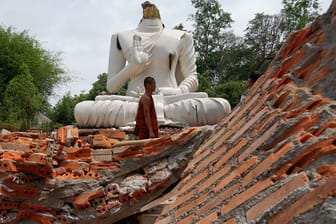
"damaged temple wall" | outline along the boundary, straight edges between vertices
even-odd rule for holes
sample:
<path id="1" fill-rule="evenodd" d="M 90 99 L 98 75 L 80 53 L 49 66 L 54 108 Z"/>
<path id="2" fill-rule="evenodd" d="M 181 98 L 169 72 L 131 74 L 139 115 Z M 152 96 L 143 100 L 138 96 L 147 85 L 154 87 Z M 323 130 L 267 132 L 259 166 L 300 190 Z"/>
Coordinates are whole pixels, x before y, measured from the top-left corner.
<path id="1" fill-rule="evenodd" d="M 214 134 L 200 146 L 186 170 L 183 179 L 170 193 L 174 200 L 164 208 L 156 223 L 201 223 L 268 223 L 272 224 L 287 223 L 336 223 L 336 65 L 336 1 L 334 0 L 326 14 L 318 18 L 314 23 L 300 31 L 291 34 L 267 70 L 251 89 L 245 99 L 218 125 Z"/>
<path id="2" fill-rule="evenodd" d="M 59 128 L 57 137 L 33 133 L 8 133 L 0 136 L 0 222 L 8 224 L 21 223 L 65 224 L 72 223 L 114 223 L 135 214 L 144 213 L 138 216 L 151 217 L 154 223 L 204 224 L 209 223 L 336 223 L 336 90 L 336 0 L 334 0 L 328 12 L 306 28 L 291 35 L 265 73 L 254 85 L 244 100 L 231 113 L 215 127 L 193 127 L 165 134 L 159 138 L 136 141 L 128 140 L 126 134 L 119 130 L 79 130 L 72 126 Z M 150 210 L 156 208 L 159 215 L 150 216 Z"/>

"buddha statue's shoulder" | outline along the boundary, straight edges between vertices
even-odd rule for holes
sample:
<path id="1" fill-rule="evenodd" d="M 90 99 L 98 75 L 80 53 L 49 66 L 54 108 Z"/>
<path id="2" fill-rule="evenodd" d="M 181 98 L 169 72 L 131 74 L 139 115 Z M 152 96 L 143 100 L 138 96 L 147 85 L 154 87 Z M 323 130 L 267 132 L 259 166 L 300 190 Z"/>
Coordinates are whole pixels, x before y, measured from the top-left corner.
<path id="1" fill-rule="evenodd" d="M 133 38 L 133 36 L 135 32 L 134 28 L 133 30 L 127 30 L 111 34 L 113 35 L 111 36 L 114 36 L 120 38 Z"/>
<path id="2" fill-rule="evenodd" d="M 165 35 L 170 36 L 174 38 L 181 39 L 186 35 L 191 35 L 188 32 L 180 30 L 174 29 L 164 29 L 164 31 L 163 31 Z"/>

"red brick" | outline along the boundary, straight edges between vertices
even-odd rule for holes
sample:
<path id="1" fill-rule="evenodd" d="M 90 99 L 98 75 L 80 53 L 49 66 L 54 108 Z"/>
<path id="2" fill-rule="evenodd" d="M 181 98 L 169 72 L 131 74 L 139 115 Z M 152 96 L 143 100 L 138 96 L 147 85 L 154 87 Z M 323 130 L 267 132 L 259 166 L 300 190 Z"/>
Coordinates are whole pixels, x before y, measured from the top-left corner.
<path id="1" fill-rule="evenodd" d="M 197 191 L 193 190 L 187 193 L 188 194 L 180 195 L 178 196 L 177 200 L 173 203 L 165 207 L 164 212 L 162 213 L 164 213 L 170 210 L 179 206 L 183 203 L 186 202 L 186 201 L 194 196 L 196 192 Z"/>
<path id="2" fill-rule="evenodd" d="M 212 213 L 204 218 L 203 218 L 196 223 L 198 224 L 211 224 L 218 220 L 217 212 L 214 212 Z"/>
<path id="3" fill-rule="evenodd" d="M 96 198 L 103 197 L 105 196 L 105 192 L 103 187 L 101 187 L 94 190 L 87 192 L 85 192 L 75 197 L 73 204 L 78 208 L 86 208 L 90 206 L 90 205 L 89 201 Z"/>
<path id="4" fill-rule="evenodd" d="M 311 33 L 311 28 L 312 27 L 308 26 L 307 27 L 301 30 L 299 31 L 301 32 L 294 33 L 291 35 L 288 41 L 289 44 L 288 44 L 284 50 L 282 55 L 282 59 L 286 58 L 287 57 L 293 52 L 294 52 L 302 46 L 309 40 Z"/>
<path id="5" fill-rule="evenodd" d="M 251 222 L 257 218 L 262 215 L 267 211 L 271 209 L 276 205 L 280 203 L 285 199 L 293 192 L 297 189 L 297 188 L 302 187 L 309 182 L 309 181 L 308 177 L 304 174 L 303 173 L 297 176 L 296 176 L 288 182 L 275 192 L 270 195 L 269 195 L 264 199 L 255 205 L 250 209 L 246 212 L 247 222 Z"/>
<path id="6" fill-rule="evenodd" d="M 325 130 L 329 128 L 331 129 L 336 128 L 336 120 L 333 120 L 329 121 L 319 126 L 317 130 L 312 133 L 316 136 L 320 136 Z"/>
<path id="7" fill-rule="evenodd" d="M 262 91 L 265 92 L 266 92 L 266 91 L 269 87 L 273 85 L 274 79 L 270 79 L 266 76 L 269 75 L 271 73 L 270 70 L 266 70 L 269 71 L 262 76 L 264 76 L 268 78 L 264 83 L 261 83 L 263 84 L 259 86 L 258 89 L 255 90 L 259 90 L 261 88 Z"/>
<path id="8" fill-rule="evenodd" d="M 228 220 L 223 223 L 224 224 L 236 224 L 237 222 L 236 223 L 236 218 L 232 218 Z"/>
<path id="9" fill-rule="evenodd" d="M 187 212 L 190 211 L 195 208 L 199 205 L 208 200 L 209 196 L 209 193 L 208 193 L 200 195 L 201 196 L 196 199 L 192 200 L 190 203 L 186 204 L 180 208 L 175 212 L 175 217 L 178 218 Z"/>
<path id="10" fill-rule="evenodd" d="M 316 60 L 309 60 L 298 70 L 293 73 L 293 75 L 300 79 L 302 79 L 307 80 L 312 73 L 314 71 L 320 66 L 321 62 L 321 60 L 316 58 Z M 314 74 L 315 76 L 315 71 Z"/>
<path id="11" fill-rule="evenodd" d="M 297 116 L 298 113 L 296 111 L 298 110 L 296 109 L 303 106 L 301 106 L 302 104 L 304 99 L 303 98 L 299 96 L 294 96 L 296 97 L 292 97 L 292 99 L 288 101 L 286 105 L 282 110 L 287 112 L 288 110 L 289 112 L 286 114 L 294 114 L 294 116 Z M 294 111 L 294 113 L 290 112 L 290 111 Z"/>
<path id="12" fill-rule="evenodd" d="M 239 191 L 240 185 L 241 184 L 237 183 L 224 191 L 217 194 L 213 197 L 208 199 L 206 202 L 198 211 L 199 214 L 204 214 L 214 208 L 218 205 L 222 203 L 224 201 L 229 198 L 234 194 Z"/>
<path id="13" fill-rule="evenodd" d="M 218 148 L 215 152 L 211 152 L 200 164 L 195 167 L 196 171 L 200 171 L 201 170 L 208 166 L 211 166 L 215 160 L 216 161 L 219 158 L 221 154 L 223 154 L 226 150 L 227 149 L 226 144 L 219 149 Z"/>
<path id="14" fill-rule="evenodd" d="M 257 104 L 253 105 L 253 107 L 249 113 L 250 114 L 254 114 L 258 112 L 261 108 L 267 107 L 269 106 L 265 105 L 265 101 L 270 97 L 270 94 L 266 93 L 263 97 L 262 95 L 262 98 L 258 100 Z"/>
<path id="15" fill-rule="evenodd" d="M 232 120 L 231 120 L 229 124 L 233 124 L 237 121 L 242 119 L 246 116 L 242 115 L 247 112 L 251 107 L 252 105 L 256 103 L 258 98 L 259 98 L 260 94 L 258 93 L 257 93 L 252 97 L 253 98 L 249 100 L 238 112 L 235 117 L 234 116 Z"/>
<path id="16" fill-rule="evenodd" d="M 7 186 L 1 185 L 0 186 L 0 194 L 5 197 L 11 198 L 11 199 L 15 198 L 16 199 L 36 199 L 38 196 L 39 191 L 37 189 L 33 188 L 29 188 L 16 185 L 14 185 L 9 188 Z"/>
<path id="17" fill-rule="evenodd" d="M 327 41 L 327 33 L 325 32 L 321 32 L 317 35 L 315 36 L 317 36 L 315 40 L 314 39 L 314 44 L 323 43 Z M 324 54 L 323 56 L 325 56 Z"/>
<path id="18" fill-rule="evenodd" d="M 230 159 L 232 158 L 232 156 L 236 155 L 239 150 L 241 150 L 241 148 L 245 146 L 248 141 L 246 138 L 243 138 L 240 142 L 227 152 L 214 166 L 215 169 L 218 169 L 223 165 Z"/>
<path id="19" fill-rule="evenodd" d="M 316 125 L 321 119 L 320 115 L 318 114 L 312 114 L 314 115 L 307 116 L 302 118 L 301 120 L 289 127 L 284 130 L 283 131 L 283 135 L 277 137 L 276 142 L 279 142 L 292 136 L 296 134 L 301 131 L 305 131 L 310 129 L 311 127 Z"/>
<path id="20" fill-rule="evenodd" d="M 319 148 L 315 151 L 314 151 L 306 157 L 301 160 L 299 164 L 298 163 L 296 167 L 297 169 L 298 170 L 294 169 L 294 172 L 298 172 L 304 170 L 309 167 L 312 163 L 316 161 L 316 159 L 328 154 L 332 154 L 336 153 L 336 146 L 334 145 L 330 145 L 328 146 L 324 146 L 320 148 Z"/>
<path id="21" fill-rule="evenodd" d="M 297 117 L 301 115 L 303 113 L 309 111 L 313 111 L 322 106 L 330 102 L 330 100 L 326 98 L 316 98 L 308 101 L 307 100 L 302 103 L 297 103 L 295 107 L 290 108 L 291 111 L 282 116 L 284 118 L 282 119 L 287 119 Z"/>
<path id="22" fill-rule="evenodd" d="M 240 112 L 241 106 L 242 105 L 237 105 L 230 114 L 223 119 L 218 125 L 221 127 L 225 125 L 226 123 L 230 122 L 230 121 L 235 115 L 239 110 Z"/>
<path id="23" fill-rule="evenodd" d="M 191 179 L 187 184 L 189 186 L 184 186 L 185 190 L 187 190 L 194 187 L 200 182 L 208 177 L 209 173 L 209 172 L 207 169 L 205 170 L 201 173 L 199 173 L 193 177 Z"/>
<path id="24" fill-rule="evenodd" d="M 305 86 L 309 88 L 313 88 L 314 86 L 319 84 L 323 79 L 331 73 L 330 68 L 326 67 L 324 67 L 319 70 L 320 71 L 315 72 L 309 76 L 309 77 L 305 85 Z"/>
<path id="25" fill-rule="evenodd" d="M 294 146 L 292 142 L 288 142 L 283 146 L 276 152 L 272 153 L 265 159 L 255 168 L 248 173 L 244 178 L 242 182 L 243 186 L 244 186 L 248 185 L 251 181 L 255 179 L 262 173 L 266 171 L 277 161 L 289 151 L 294 148 Z"/>
<path id="26" fill-rule="evenodd" d="M 221 169 L 217 172 L 216 173 L 212 173 L 208 179 L 200 186 L 199 185 L 198 191 L 201 192 L 212 185 L 213 184 L 219 179 L 226 175 L 231 168 L 231 167 L 228 163 L 228 165 Z"/>
<path id="27" fill-rule="evenodd" d="M 275 117 L 279 115 L 280 111 L 279 109 L 272 111 L 262 118 L 262 119 L 249 133 L 249 135 L 253 138 L 259 134 Z"/>
<path id="28" fill-rule="evenodd" d="M 232 139 L 233 135 L 241 130 L 243 126 L 244 125 L 246 124 L 248 120 L 249 120 L 247 115 L 243 117 L 235 123 L 231 123 L 233 124 L 229 127 L 225 129 L 227 130 L 231 130 L 224 133 L 226 134 L 222 136 L 221 140 L 224 141 L 229 139 L 231 142 L 235 142 Z"/>
<path id="29" fill-rule="evenodd" d="M 221 128 L 221 129 L 216 132 L 216 133 L 211 136 L 209 140 L 208 139 L 205 144 L 207 147 L 211 147 L 209 146 L 212 145 L 217 141 L 219 140 L 217 139 L 222 139 L 222 135 L 226 133 L 226 128 Z"/>
<path id="30" fill-rule="evenodd" d="M 249 160 L 245 162 L 239 167 L 230 173 L 231 174 L 222 181 L 214 188 L 215 192 L 217 192 L 224 188 L 227 185 L 237 177 L 241 175 L 249 169 L 250 167 L 259 162 L 258 157 L 255 156 L 249 159 Z"/>
<path id="31" fill-rule="evenodd" d="M 297 137 L 297 140 L 302 144 L 303 144 L 310 139 L 316 136 L 314 136 L 314 135 L 309 132 L 307 132 L 303 131 L 302 134 Z"/>
<path id="32" fill-rule="evenodd" d="M 213 142 L 209 141 L 207 141 L 204 143 L 195 151 L 194 158 L 196 158 L 206 150 L 210 148 L 211 148 L 211 143 Z"/>
<path id="33" fill-rule="evenodd" d="M 273 133 L 278 127 L 278 122 L 276 122 L 266 131 L 259 137 L 258 138 L 256 137 L 253 143 L 238 157 L 238 162 L 240 163 L 245 160 L 248 156 L 258 148 L 264 143 L 266 139 L 270 138 L 270 137 Z"/>
<path id="34" fill-rule="evenodd" d="M 264 108 L 252 117 L 248 122 L 244 124 L 244 126 L 239 129 L 230 139 L 230 141 L 234 142 L 243 134 L 254 124 L 266 113 L 270 110 L 266 107 L 264 107 Z"/>
<path id="35" fill-rule="evenodd" d="M 297 65 L 300 60 L 306 55 L 306 52 L 302 50 L 298 50 L 292 55 L 294 56 L 289 57 L 281 62 L 283 63 L 281 64 L 279 69 L 277 69 L 277 71 L 274 76 L 278 78 L 285 74 L 287 74 L 290 70 L 291 69 L 296 65 Z"/>
<path id="36" fill-rule="evenodd" d="M 323 165 L 317 168 L 316 171 L 317 172 L 321 175 L 325 177 L 331 177 L 336 176 L 336 165 L 332 164 L 334 165 Z"/>
<path id="37" fill-rule="evenodd" d="M 332 153 L 335 151 L 335 147 L 331 144 L 336 140 L 336 136 L 332 136 L 331 138 L 327 139 L 317 142 L 310 146 L 298 155 L 291 161 L 290 162 L 283 165 L 277 170 L 275 172 L 275 178 L 279 179 L 280 178 L 290 169 L 294 167 L 298 167 L 301 170 L 308 166 L 312 163 L 320 156 L 325 154 Z M 297 171 L 294 170 L 296 173 Z"/>
<path id="38" fill-rule="evenodd" d="M 257 183 L 248 189 L 238 195 L 234 198 L 229 201 L 230 202 L 222 206 L 221 210 L 221 214 L 223 215 L 227 214 L 234 209 L 237 208 L 243 203 L 252 198 L 260 192 L 264 190 L 273 184 L 272 180 L 271 179 L 267 179 Z"/>
<path id="39" fill-rule="evenodd" d="M 336 177 L 332 178 L 328 179 L 321 185 L 311 191 L 295 202 L 273 216 L 268 222 L 271 224 L 285 223 L 289 223 L 297 217 L 307 212 L 320 204 L 330 196 L 336 196 Z"/>
<path id="40" fill-rule="evenodd" d="M 186 217 L 178 222 L 176 223 L 179 224 L 188 224 L 193 223 L 193 220 L 195 216 L 195 214 L 190 214 L 190 215 Z"/>
<path id="41" fill-rule="evenodd" d="M 209 147 L 205 150 L 199 155 L 190 161 L 188 165 L 188 168 L 194 169 L 196 164 L 198 163 L 209 155 L 211 151 L 211 148 Z"/>

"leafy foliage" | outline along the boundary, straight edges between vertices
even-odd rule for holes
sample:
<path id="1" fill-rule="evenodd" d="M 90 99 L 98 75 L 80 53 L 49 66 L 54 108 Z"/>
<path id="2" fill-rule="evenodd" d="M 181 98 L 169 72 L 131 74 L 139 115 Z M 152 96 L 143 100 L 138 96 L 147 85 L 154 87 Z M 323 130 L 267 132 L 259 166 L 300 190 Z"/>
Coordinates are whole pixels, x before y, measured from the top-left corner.
<path id="1" fill-rule="evenodd" d="M 29 36 L 26 31 L 20 32 L 15 32 L 12 27 L 6 29 L 0 26 L 0 120 L 14 122 L 18 121 L 21 128 L 29 128 L 30 125 L 37 111 L 45 111 L 49 106 L 48 99 L 53 93 L 53 89 L 67 80 L 60 63 L 59 54 L 54 55 L 42 48 L 37 40 Z M 19 116 L 23 116 L 19 120 L 15 120 Z"/>
<path id="2" fill-rule="evenodd" d="M 283 5 L 283 9 L 281 11 L 282 16 L 283 20 L 283 24 L 282 24 L 285 34 L 287 34 L 296 30 L 302 29 L 304 27 L 310 22 L 314 21 L 317 17 L 319 14 L 319 1 L 317 0 L 284 0 L 282 1 Z"/>
<path id="3" fill-rule="evenodd" d="M 261 63 L 267 58 L 273 58 L 278 50 L 280 49 L 282 38 L 283 40 L 283 31 L 281 28 L 282 20 L 280 15 L 266 15 L 263 13 L 257 13 L 253 19 L 249 21 L 248 25 L 245 31 L 245 43 L 248 48 L 254 53 L 257 64 Z"/>
<path id="4" fill-rule="evenodd" d="M 30 128 L 31 121 L 34 116 L 39 109 L 42 103 L 42 95 L 34 84 L 33 82 L 33 78 L 30 73 L 27 66 L 23 65 L 22 68 L 23 73 L 19 75 L 14 77 L 9 83 L 4 93 L 4 106 L 6 110 L 8 116 L 6 120 L 12 123 L 16 123 L 19 121 L 21 131 Z"/>
<path id="5" fill-rule="evenodd" d="M 88 95 L 87 100 L 94 100 L 94 98 L 98 95 L 103 92 L 107 92 L 106 87 L 107 77 L 107 73 L 103 73 L 98 75 L 98 79 L 97 81 L 93 83 L 93 87 L 90 90 Z"/>
<path id="6" fill-rule="evenodd" d="M 195 49 L 197 53 L 198 60 L 200 60 L 199 66 L 199 72 L 202 74 L 204 70 L 208 70 L 208 74 L 210 74 L 212 79 L 215 79 L 217 75 L 216 72 L 216 56 L 218 56 L 217 52 L 221 51 L 227 43 L 225 38 L 222 37 L 226 34 L 226 29 L 230 28 L 233 21 L 230 14 L 226 12 L 224 12 L 217 0 L 190 0 L 196 9 L 196 13 L 190 17 L 194 23 L 194 27 L 193 36 L 195 40 Z"/>
<path id="7" fill-rule="evenodd" d="M 53 122 L 53 127 L 57 127 L 66 125 L 75 124 L 74 112 L 74 108 L 76 104 L 80 102 L 88 99 L 88 95 L 86 94 L 81 94 L 77 96 L 72 97 L 69 91 L 67 94 L 62 97 L 54 107 L 50 114 L 50 116 Z"/>
<path id="8" fill-rule="evenodd" d="M 240 101 L 241 97 L 246 90 L 247 88 L 247 81 L 231 80 L 229 82 L 223 83 L 218 84 L 217 88 L 216 89 L 216 93 L 217 97 L 225 98 L 226 99 L 230 99 L 230 103 L 232 108 L 236 106 Z"/>

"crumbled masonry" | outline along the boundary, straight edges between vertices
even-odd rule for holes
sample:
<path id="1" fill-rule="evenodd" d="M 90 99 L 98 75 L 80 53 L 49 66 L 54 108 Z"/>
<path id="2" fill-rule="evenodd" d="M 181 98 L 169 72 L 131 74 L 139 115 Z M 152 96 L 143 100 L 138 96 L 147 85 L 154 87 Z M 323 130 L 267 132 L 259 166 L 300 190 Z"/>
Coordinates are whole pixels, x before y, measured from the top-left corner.
<path id="1" fill-rule="evenodd" d="M 191 127 L 180 130 L 167 130 L 156 139 L 131 140 L 125 131 L 110 129 L 78 129 L 73 126 L 59 128 L 56 136 L 25 132 L 0 133 L 0 222 L 8 224 L 21 223 L 65 224 L 72 223 L 91 224 L 113 223 L 135 215 L 138 223 L 143 224 L 158 223 L 162 224 L 253 223 L 336 223 L 336 36 L 336 0 L 333 0 L 329 10 L 308 27 L 290 35 L 265 73 L 253 86 L 244 100 L 223 120 L 215 126 Z"/>
<path id="2" fill-rule="evenodd" d="M 125 132 L 110 129 L 91 131 L 92 135 L 80 136 L 86 130 L 79 130 L 73 126 L 59 127 L 56 139 L 48 135 L 24 132 L 16 132 L 2 135 L 0 139 L 0 191 L 1 199 L 0 204 L 1 212 L 0 217 L 1 223 L 16 223 L 32 221 L 39 223 L 111 223 L 139 212 L 142 206 L 161 195 L 168 187 L 178 181 L 183 170 L 192 156 L 192 152 L 211 131 L 211 127 L 189 128 L 174 134 L 174 132 L 163 134 L 161 138 L 142 140 L 124 140 L 128 137 Z"/>
<path id="3" fill-rule="evenodd" d="M 186 175 L 170 193 L 172 202 L 163 209 L 156 223 L 198 223 L 202 224 L 213 223 L 268 223 L 272 224 L 297 223 L 336 223 L 336 73 L 336 1 L 334 0 L 328 12 L 317 19 L 314 23 L 289 37 L 265 73 L 252 88 L 243 102 L 238 105 L 229 116 L 217 125 L 215 133 L 198 148 L 185 171 Z"/>

